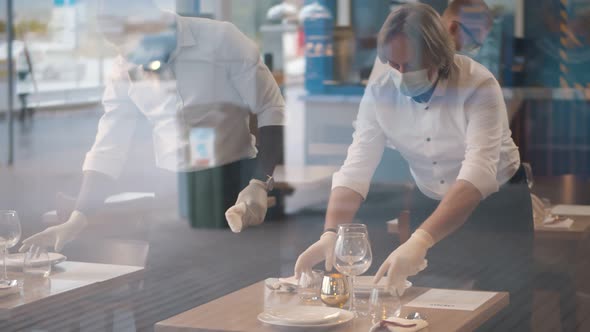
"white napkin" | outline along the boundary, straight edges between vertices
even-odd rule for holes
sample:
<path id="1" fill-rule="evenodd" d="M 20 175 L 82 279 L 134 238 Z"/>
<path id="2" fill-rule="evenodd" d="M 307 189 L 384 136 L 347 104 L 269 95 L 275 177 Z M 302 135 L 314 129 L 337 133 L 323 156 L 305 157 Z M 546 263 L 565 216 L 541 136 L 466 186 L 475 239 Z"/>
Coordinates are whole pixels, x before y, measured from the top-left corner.
<path id="1" fill-rule="evenodd" d="M 298 284 L 298 280 L 294 277 L 296 276 L 290 276 L 292 277 L 284 278 L 280 278 L 278 279 L 281 284 L 291 285 L 293 286 L 297 286 Z"/>
<path id="2" fill-rule="evenodd" d="M 293 292 L 298 286 L 298 281 L 293 276 L 288 278 L 267 278 L 265 281 L 266 286 L 271 289 L 278 292 Z"/>
<path id="3" fill-rule="evenodd" d="M 394 332 L 412 332 L 419 331 L 423 329 L 429 325 L 427 321 L 421 319 L 411 320 L 406 319 L 397 317 L 390 317 L 385 321 L 393 322 L 404 325 L 411 325 L 416 324 L 412 327 L 407 327 L 395 326 L 392 324 L 383 324 L 383 321 L 376 324 L 372 327 L 369 332 L 389 331 Z"/>
<path id="4" fill-rule="evenodd" d="M 555 221 L 555 217 L 550 215 L 545 218 L 543 222 L 543 226 L 545 227 L 554 228 L 563 228 L 570 229 L 574 222 L 574 220 L 570 218 L 567 218 L 561 221 Z"/>

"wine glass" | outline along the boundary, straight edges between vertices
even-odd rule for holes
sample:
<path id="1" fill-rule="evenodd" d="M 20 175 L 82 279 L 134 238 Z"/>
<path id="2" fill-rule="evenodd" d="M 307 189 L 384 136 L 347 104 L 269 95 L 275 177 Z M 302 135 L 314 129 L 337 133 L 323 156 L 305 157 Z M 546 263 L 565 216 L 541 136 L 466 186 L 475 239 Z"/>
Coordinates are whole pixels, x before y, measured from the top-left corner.
<path id="1" fill-rule="evenodd" d="M 21 235 L 21 227 L 17 212 L 12 210 L 0 210 L 0 246 L 3 251 L 3 272 L 2 279 L 0 279 L 0 288 L 10 288 L 17 284 L 15 280 L 8 280 L 6 265 L 6 260 L 8 252 L 8 248 L 15 246 L 19 242 Z"/>
<path id="2" fill-rule="evenodd" d="M 349 311 L 355 311 L 354 280 L 355 276 L 361 275 L 369 269 L 372 261 L 372 254 L 369 241 L 366 233 L 360 232 L 354 232 L 340 232 L 337 238 L 335 248 L 335 266 L 338 271 L 350 278 L 350 294 Z"/>
<path id="3" fill-rule="evenodd" d="M 367 235 L 367 239 L 369 239 L 369 237 L 366 225 L 361 223 L 347 223 L 343 224 L 339 224 L 338 227 L 338 234 L 354 232 L 363 233 Z M 361 299 L 356 299 L 355 297 L 355 303 L 357 306 L 357 311 L 359 305 L 366 305 L 367 303 L 365 300 Z M 369 242 L 370 244 L 370 239 Z"/>
<path id="4" fill-rule="evenodd" d="M 343 233 L 354 232 L 363 233 L 367 234 L 367 239 L 368 237 L 368 233 L 367 228 L 365 224 L 355 223 L 348 223 L 346 224 L 342 224 L 338 225 L 338 234 Z"/>

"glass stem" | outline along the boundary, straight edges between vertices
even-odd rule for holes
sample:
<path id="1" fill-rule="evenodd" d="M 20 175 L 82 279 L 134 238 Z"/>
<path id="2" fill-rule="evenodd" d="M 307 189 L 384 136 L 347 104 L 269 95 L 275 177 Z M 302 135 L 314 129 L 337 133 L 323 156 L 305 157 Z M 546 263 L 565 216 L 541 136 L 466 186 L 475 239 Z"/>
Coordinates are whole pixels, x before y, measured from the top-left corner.
<path id="1" fill-rule="evenodd" d="M 354 281 L 355 277 L 356 276 L 352 275 L 350 277 L 350 288 L 349 286 L 350 292 L 349 311 L 355 312 L 355 304 L 354 285 Z"/>

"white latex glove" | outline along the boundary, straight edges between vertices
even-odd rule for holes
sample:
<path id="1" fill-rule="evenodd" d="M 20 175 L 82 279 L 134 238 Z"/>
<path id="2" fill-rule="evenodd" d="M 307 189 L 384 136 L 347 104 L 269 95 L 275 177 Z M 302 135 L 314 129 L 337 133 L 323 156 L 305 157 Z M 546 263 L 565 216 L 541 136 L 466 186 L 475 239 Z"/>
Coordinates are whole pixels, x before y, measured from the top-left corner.
<path id="1" fill-rule="evenodd" d="M 415 275 L 427 267 L 426 253 L 428 249 L 434 245 L 434 241 L 431 235 L 422 229 L 417 229 L 408 240 L 391 253 L 381 266 L 378 271 L 374 279 L 375 284 L 387 273 L 387 277 L 386 288 L 393 294 L 402 295 L 405 290 L 404 285 L 407 277 Z"/>
<path id="2" fill-rule="evenodd" d="M 247 227 L 262 224 L 266 215 L 268 203 L 268 197 L 265 183 L 259 180 L 252 179 L 249 183 L 249 185 L 241 191 L 234 206 L 230 207 L 225 213 L 226 219 L 231 229 L 234 233 L 238 233 Z"/>
<path id="3" fill-rule="evenodd" d="M 41 232 L 34 235 L 24 240 L 19 252 L 24 252 L 30 250 L 36 253 L 41 248 L 53 247 L 56 252 L 60 252 L 66 244 L 76 238 L 79 233 L 85 228 L 88 222 L 83 213 L 74 210 L 67 221 L 59 225 L 50 227 Z"/>
<path id="4" fill-rule="evenodd" d="M 303 273 L 311 275 L 313 266 L 325 260 L 325 271 L 331 271 L 334 263 L 334 250 L 337 238 L 337 233 L 329 231 L 323 234 L 318 241 L 313 244 L 299 256 L 296 262 L 294 271 L 296 279 L 299 279 Z"/>

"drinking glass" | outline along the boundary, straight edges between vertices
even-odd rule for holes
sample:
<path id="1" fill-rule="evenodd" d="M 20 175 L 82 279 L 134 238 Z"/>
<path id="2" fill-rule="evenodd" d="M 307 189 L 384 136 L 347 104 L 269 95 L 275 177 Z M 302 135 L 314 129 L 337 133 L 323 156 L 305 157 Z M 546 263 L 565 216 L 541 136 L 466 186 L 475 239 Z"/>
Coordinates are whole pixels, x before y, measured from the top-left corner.
<path id="1" fill-rule="evenodd" d="M 345 276 L 339 273 L 330 273 L 323 276 L 322 283 L 320 293 L 320 298 L 322 302 L 329 306 L 333 306 L 337 307 L 342 308 L 345 303 L 349 300 L 350 293 L 348 281 L 347 281 Z"/>
<path id="2" fill-rule="evenodd" d="M 401 306 L 401 302 L 399 296 L 393 295 L 388 291 L 384 289 L 373 288 L 370 295 L 369 300 L 369 313 L 372 319 L 372 323 L 376 324 L 391 317 L 398 317 L 400 314 Z"/>
<path id="3" fill-rule="evenodd" d="M 38 251 L 30 250 L 25 253 L 24 259 L 23 272 L 27 275 L 35 277 L 48 277 L 51 272 L 51 264 L 48 253 L 45 249 L 41 248 Z"/>
<path id="4" fill-rule="evenodd" d="M 0 279 L 0 288 L 9 288 L 16 285 L 16 280 L 8 280 L 6 265 L 6 259 L 8 252 L 8 248 L 15 246 L 19 242 L 21 235 L 21 228 L 19 218 L 17 212 L 12 210 L 0 210 L 0 247 L 3 252 L 3 272 L 2 279 Z"/>
<path id="5" fill-rule="evenodd" d="M 320 297 L 320 290 L 324 273 L 323 271 L 319 270 L 312 270 L 311 274 L 303 273 L 299 281 L 298 289 L 298 293 L 300 298 L 305 301 L 317 301 Z"/>
<path id="6" fill-rule="evenodd" d="M 338 271 L 350 278 L 350 292 L 349 311 L 355 311 L 354 280 L 355 276 L 361 275 L 369 269 L 372 261 L 372 254 L 369 241 L 366 233 L 360 232 L 340 232 L 337 238 L 335 248 L 335 266 Z"/>
<path id="7" fill-rule="evenodd" d="M 345 233 L 349 233 L 354 232 L 363 233 L 367 235 L 367 239 L 369 239 L 367 228 L 368 227 L 364 224 L 360 223 L 347 223 L 343 224 L 339 224 L 338 227 L 338 234 Z M 364 300 L 355 298 L 354 300 L 358 310 L 358 306 L 360 305 L 364 306 L 369 304 Z"/>
<path id="8" fill-rule="evenodd" d="M 368 233 L 367 228 L 365 224 L 357 223 L 349 223 L 345 224 L 342 224 L 338 225 L 338 234 L 343 233 L 347 233 L 354 232 L 367 234 L 367 239 L 368 237 Z"/>

